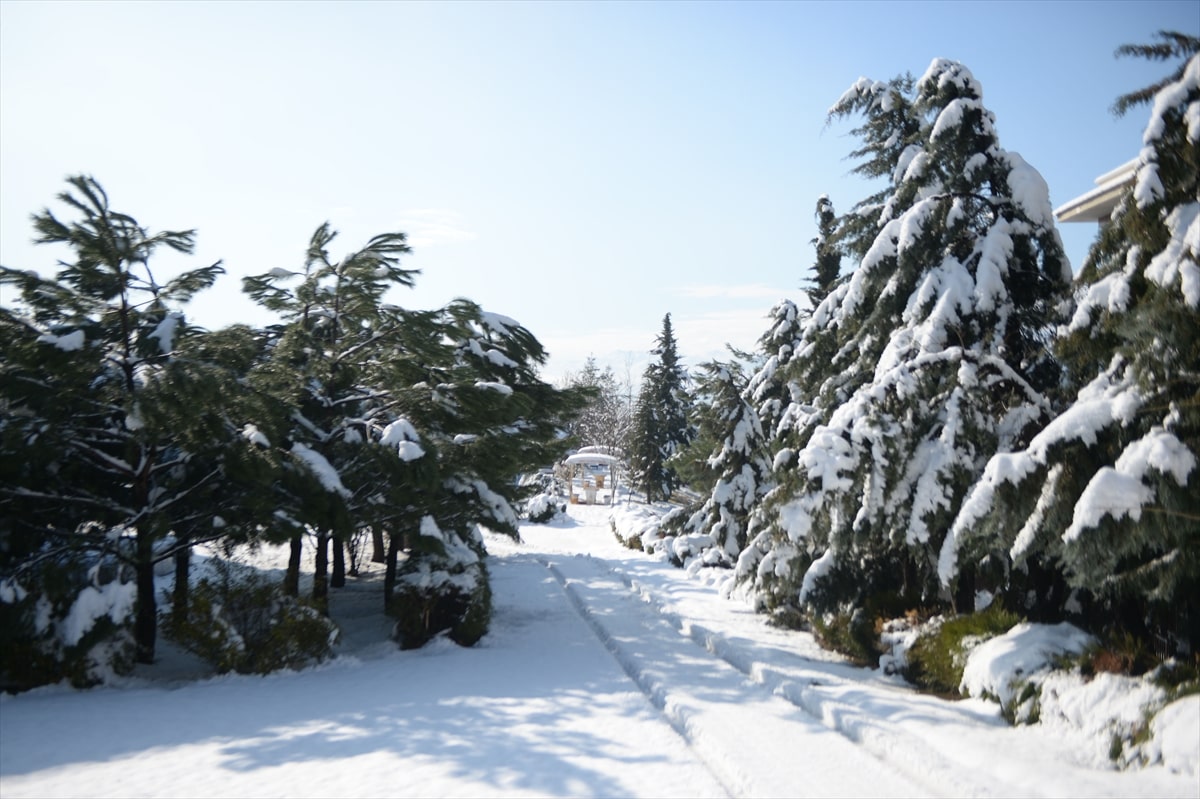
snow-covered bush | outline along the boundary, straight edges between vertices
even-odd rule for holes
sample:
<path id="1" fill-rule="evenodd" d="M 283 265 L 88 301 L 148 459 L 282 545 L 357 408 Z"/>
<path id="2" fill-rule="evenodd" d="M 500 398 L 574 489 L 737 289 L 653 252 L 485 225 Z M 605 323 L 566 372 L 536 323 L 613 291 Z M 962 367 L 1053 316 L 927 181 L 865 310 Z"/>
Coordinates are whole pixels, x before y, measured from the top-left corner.
<path id="1" fill-rule="evenodd" d="M 420 555 L 406 559 L 398 565 L 395 587 L 386 611 L 396 620 L 392 636 L 404 649 L 419 648 L 442 632 L 462 646 L 472 646 L 487 632 L 491 615 L 491 593 L 488 573 L 484 559 L 482 536 L 475 527 L 469 536 L 442 532 L 432 517 L 427 516 L 421 521 L 419 539 Z"/>
<path id="2" fill-rule="evenodd" d="M 947 620 L 937 618 L 928 623 L 908 650 L 904 674 L 907 679 L 925 690 L 940 694 L 957 696 L 961 694 L 980 696 L 984 695 L 999 696 L 995 684 L 964 680 L 964 674 L 974 649 L 988 641 L 1007 632 L 1021 621 L 1018 617 L 995 604 L 983 611 Z"/>
<path id="3" fill-rule="evenodd" d="M 0 580 L 0 690 L 22 690 L 64 680 L 79 688 L 101 683 L 110 676 L 129 673 L 133 669 L 134 646 L 132 627 L 137 588 L 114 561 L 88 553 L 71 552 L 42 560 L 17 578 Z"/>
<path id="4" fill-rule="evenodd" d="M 1195 709 L 1200 701 L 1195 669 L 1169 660 L 1140 677 L 1096 668 L 1120 664 L 1119 659 L 1104 656 L 1110 651 L 1088 634 L 1068 622 L 1052 625 L 1023 623 L 974 647 L 967 655 L 959 687 L 963 694 L 997 700 L 1006 719 L 1012 724 L 1037 724 L 1057 734 L 1079 740 L 1081 759 L 1096 768 L 1112 764 L 1124 769 L 1161 763 L 1177 771 L 1196 773 L 1200 766 Z"/>
<path id="5" fill-rule="evenodd" d="M 203 578 L 190 591 L 188 608 L 182 615 L 173 608 L 167 616 L 167 635 L 184 648 L 208 662 L 220 673 L 264 674 L 287 668 L 297 669 L 330 658 L 338 636 L 338 626 L 302 600 L 284 593 L 281 586 L 259 573 L 219 559 L 214 561 L 215 572 L 212 578 Z"/>
<path id="6" fill-rule="evenodd" d="M 626 504 L 615 510 L 610 517 L 610 526 L 617 540 L 630 549 L 641 550 L 649 554 L 661 551 L 664 536 L 661 530 L 664 520 L 664 512 L 654 506 Z"/>
<path id="7" fill-rule="evenodd" d="M 553 492 L 544 492 L 534 496 L 526 503 L 525 514 L 529 521 L 540 524 L 548 524 L 562 517 L 566 511 L 566 505 L 561 496 Z"/>

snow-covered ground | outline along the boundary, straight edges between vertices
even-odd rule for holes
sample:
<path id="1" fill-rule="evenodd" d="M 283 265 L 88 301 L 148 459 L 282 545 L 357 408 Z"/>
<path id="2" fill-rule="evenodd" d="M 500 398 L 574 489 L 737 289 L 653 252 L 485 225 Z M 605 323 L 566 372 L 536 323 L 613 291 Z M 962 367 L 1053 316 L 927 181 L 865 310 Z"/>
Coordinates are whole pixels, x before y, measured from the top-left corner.
<path id="1" fill-rule="evenodd" d="M 339 658 L 316 668 L 267 676 L 196 677 L 197 664 L 164 645 L 160 662 L 117 685 L 82 692 L 56 686 L 0 698 L 0 794 L 6 799 L 29 796 L 958 796 L 1198 796 L 1200 787 L 1195 767 L 1176 773 L 1160 766 L 1117 772 L 1097 758 L 1096 733 L 1055 726 L 1008 727 L 994 704 L 978 700 L 950 702 L 914 693 L 894 677 L 848 665 L 801 633 L 775 629 L 738 602 L 721 599 L 713 587 L 664 562 L 620 546 L 609 531 L 605 507 L 570 506 L 570 518 L 553 526 L 526 525 L 523 545 L 489 537 L 495 609 L 493 628 L 478 646 L 467 650 L 441 639 L 421 650 L 401 652 L 387 642 L 378 572 L 369 572 L 333 594 L 332 614 L 344 628 Z"/>

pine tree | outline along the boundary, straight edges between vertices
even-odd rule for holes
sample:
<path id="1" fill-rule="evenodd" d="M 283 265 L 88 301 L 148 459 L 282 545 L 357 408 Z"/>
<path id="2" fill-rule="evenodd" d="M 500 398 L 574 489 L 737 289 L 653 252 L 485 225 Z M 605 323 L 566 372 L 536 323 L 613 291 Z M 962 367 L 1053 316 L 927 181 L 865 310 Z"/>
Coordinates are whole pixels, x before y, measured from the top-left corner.
<path id="1" fill-rule="evenodd" d="M 770 483 L 770 463 L 765 454 L 767 443 L 757 414 L 746 398 L 746 380 L 738 364 L 712 361 L 702 365 L 702 372 L 697 382 L 697 395 L 708 401 L 696 404 L 704 410 L 697 414 L 698 435 L 685 452 L 704 453 L 704 467 L 712 476 L 707 485 L 691 486 L 705 497 L 685 513 L 669 515 L 663 522 L 663 533 L 674 538 L 667 549 L 674 560 L 686 567 L 694 557 L 703 565 L 732 568 L 747 542 L 749 514 L 761 499 Z"/>
<path id="2" fill-rule="evenodd" d="M 815 308 L 828 296 L 838 281 L 841 265 L 841 254 L 836 243 L 837 229 L 837 218 L 831 201 L 827 195 L 822 195 L 817 202 L 815 217 L 819 235 L 811 242 L 817 252 L 809 287 L 805 291 L 811 307 Z"/>
<path id="3" fill-rule="evenodd" d="M 650 363 L 645 372 L 635 409 L 632 436 L 631 466 L 635 483 L 640 485 L 648 503 L 658 499 L 667 500 L 680 484 L 678 476 L 668 462 L 671 457 L 682 450 L 695 435 L 689 420 L 691 399 L 687 386 L 687 375 L 680 362 L 669 313 L 664 316 L 663 326 L 651 354 L 657 356 L 657 361 Z"/>
<path id="4" fill-rule="evenodd" d="M 531 333 L 516 322 L 461 299 L 436 311 L 411 311 L 383 301 L 388 289 L 412 285 L 416 272 L 399 267 L 399 257 L 408 252 L 403 233 L 377 235 L 364 248 L 335 262 L 327 251 L 336 234 L 325 225 L 314 233 L 303 272 L 274 271 L 245 281 L 253 298 L 284 316 L 269 358 L 252 377 L 263 392 L 279 399 L 279 412 L 264 420 L 271 441 L 286 454 L 288 480 L 281 481 L 281 530 L 294 544 L 289 583 L 297 583 L 301 534 L 308 529 L 317 539 L 314 599 L 325 603 L 329 584 L 335 588 L 340 541 L 366 527 L 385 538 L 385 606 L 397 620 L 397 637 L 404 646 L 418 646 L 445 629 L 459 643 L 472 644 L 486 631 L 491 606 L 481 526 L 516 536 L 518 520 L 512 507 L 525 496 L 514 480 L 518 474 L 558 460 L 569 443 L 561 431 L 582 404 L 582 392 L 557 391 L 537 378 L 537 368 L 545 359 L 544 349 Z M 328 581 L 327 543 L 333 542 L 334 579 Z"/>
<path id="5" fill-rule="evenodd" d="M 288 501 L 279 522 L 291 540 L 292 551 L 286 584 L 290 593 L 296 590 L 303 533 L 310 530 L 315 539 L 315 571 L 311 598 L 320 608 L 327 608 L 330 580 L 329 547 L 332 542 L 335 561 L 334 584 L 341 583 L 343 541 L 354 532 L 355 519 L 371 488 L 348 482 L 351 475 L 363 471 L 365 443 L 391 420 L 379 418 L 389 404 L 387 389 L 373 384 L 370 379 L 387 334 L 396 335 L 397 322 L 384 314 L 382 298 L 394 286 L 406 287 L 414 284 L 416 272 L 400 267 L 399 258 L 410 251 L 401 232 L 373 237 L 365 247 L 335 262 L 330 258 L 329 247 L 338 234 L 324 223 L 312 235 L 301 272 L 277 268 L 265 274 L 244 279 L 245 291 L 258 303 L 280 315 L 284 324 L 276 328 L 269 356 L 251 376 L 252 383 L 279 402 L 276 416 L 257 425 L 267 440 L 276 442 L 285 456 L 286 479 L 279 484 Z"/>
<path id="6" fill-rule="evenodd" d="M 954 510 L 991 453 L 1014 442 L 1049 410 L 1042 392 L 1052 380 L 1043 340 L 1070 278 L 1042 178 L 1016 154 L 1001 149 L 978 82 L 962 64 L 937 59 L 917 83 L 914 98 L 904 97 L 909 81 L 859 82 L 834 106 L 833 117 L 859 110 L 865 114 L 862 173 L 891 176 L 889 189 L 859 204 L 839 226 L 847 252 L 861 255 L 856 270 L 819 305 L 807 321 L 789 373 L 800 395 L 787 410 L 794 448 L 775 457 L 780 484 L 763 504 L 778 524 L 759 534 L 738 563 L 741 577 L 755 585 L 766 605 L 805 605 L 821 610 L 855 610 L 874 595 L 893 592 L 913 604 L 938 601 L 937 555 Z"/>
<path id="7" fill-rule="evenodd" d="M 6 422 L 3 426 L 3 550 L 28 554 L 33 559 L 15 562 L 15 571 L 70 550 L 106 553 L 131 566 L 137 583 L 136 658 L 144 663 L 153 661 L 157 630 L 153 564 L 196 541 L 221 537 L 218 496 L 238 443 L 222 411 L 225 396 L 237 391 L 236 385 L 187 352 L 202 332 L 188 325 L 179 308 L 223 273 L 219 264 L 188 271 L 161 283 L 150 268 L 151 255 L 161 246 L 185 254 L 193 252 L 194 230 L 150 233 L 132 217 L 112 210 L 103 188 L 91 177 L 69 177 L 70 189 L 58 197 L 78 218 L 64 222 L 47 209 L 33 217 L 38 243 L 67 245 L 74 255 L 52 280 L 4 267 L 0 281 L 20 288 L 24 310 L 4 312 L 5 352 L 2 391 Z"/>
<path id="8" fill-rule="evenodd" d="M 999 586 L 1011 593 L 1029 593 L 1028 574 L 1035 569 L 1063 571 L 1071 587 L 1099 600 L 1088 620 L 1097 627 L 1118 627 L 1169 651 L 1192 652 L 1200 638 L 1200 468 L 1200 245 L 1200 128 L 1200 56 L 1193 55 L 1168 81 L 1121 98 L 1119 109 L 1153 98 L 1134 184 L 1093 246 L 1078 279 L 1080 290 L 1073 318 L 1061 328 L 1057 347 L 1077 391 L 1068 406 L 1019 451 L 995 455 L 959 515 L 941 553 L 942 579 L 951 583 L 965 565 L 989 556 L 1007 565 L 1007 581 Z M 1035 593 L 1036 611 L 1061 618 L 1071 604 L 1065 594 Z M 1159 34 L 1173 42 L 1190 40 L 1180 35 Z M 1142 48 L 1129 47 L 1118 52 L 1142 53 Z"/>
<path id="9" fill-rule="evenodd" d="M 587 401 L 588 391 L 556 389 L 539 379 L 538 370 L 547 353 L 530 331 L 511 318 L 485 311 L 469 301 L 459 300 L 438 313 L 444 324 L 442 339 L 452 345 L 453 359 L 447 364 L 427 363 L 429 382 L 412 386 L 429 392 L 427 401 L 411 408 L 409 415 L 423 445 L 436 450 L 437 485 L 432 492 L 410 492 L 405 502 L 423 513 L 419 525 L 408 538 L 408 557 L 397 570 L 395 609 L 400 640 L 403 646 L 418 646 L 444 629 L 458 644 L 471 645 L 486 632 L 490 616 L 490 596 L 481 526 L 498 533 L 519 536 L 516 510 L 534 488 L 517 484 L 519 475 L 559 461 L 573 441 L 564 432 Z"/>

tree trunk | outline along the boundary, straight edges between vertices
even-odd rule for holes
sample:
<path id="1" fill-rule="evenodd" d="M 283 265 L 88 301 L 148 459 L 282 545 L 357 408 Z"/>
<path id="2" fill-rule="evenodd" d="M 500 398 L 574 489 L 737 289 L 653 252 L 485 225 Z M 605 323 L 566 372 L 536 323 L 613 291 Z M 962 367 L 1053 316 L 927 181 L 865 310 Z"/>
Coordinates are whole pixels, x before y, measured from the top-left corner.
<path id="1" fill-rule="evenodd" d="M 153 540 L 149 532 L 138 531 L 136 544 L 137 548 L 135 566 L 137 589 L 137 608 L 134 631 L 136 647 L 135 660 L 140 663 L 150 664 L 154 662 L 157 627 L 157 618 L 155 588 L 155 579 L 153 565 Z"/>
<path id="2" fill-rule="evenodd" d="M 382 528 L 377 526 L 372 526 L 372 541 L 373 547 L 372 562 L 377 563 L 385 563 L 387 558 L 384 540 L 384 534 Z"/>
<path id="3" fill-rule="evenodd" d="M 345 547 L 345 542 L 342 536 L 336 535 L 332 537 L 333 557 L 333 567 L 330 585 L 333 588 L 341 588 L 345 586 L 346 578 Z"/>
<path id="4" fill-rule="evenodd" d="M 975 612 L 976 576 L 975 564 L 964 564 L 959 571 L 954 593 L 954 610 L 960 614 L 969 614 Z"/>
<path id="5" fill-rule="evenodd" d="M 290 551 L 287 569 L 282 587 L 286 596 L 299 597 L 299 573 L 301 560 L 303 539 L 302 534 L 298 534 L 290 541 Z"/>
<path id="6" fill-rule="evenodd" d="M 385 612 L 390 606 L 394 597 L 397 574 L 397 564 L 399 548 L 399 536 L 392 534 L 389 538 L 389 543 L 385 558 L 386 564 L 384 582 L 384 600 Z"/>
<path id="7" fill-rule="evenodd" d="M 329 567 L 329 534 L 322 531 L 317 533 L 313 584 L 312 591 L 312 601 L 323 614 L 328 615 Z"/>
<path id="8" fill-rule="evenodd" d="M 181 538 L 179 542 L 181 546 L 174 555 L 175 579 L 172 602 L 172 615 L 178 620 L 186 619 L 188 615 L 190 599 L 190 562 L 191 550 L 186 538 Z"/>

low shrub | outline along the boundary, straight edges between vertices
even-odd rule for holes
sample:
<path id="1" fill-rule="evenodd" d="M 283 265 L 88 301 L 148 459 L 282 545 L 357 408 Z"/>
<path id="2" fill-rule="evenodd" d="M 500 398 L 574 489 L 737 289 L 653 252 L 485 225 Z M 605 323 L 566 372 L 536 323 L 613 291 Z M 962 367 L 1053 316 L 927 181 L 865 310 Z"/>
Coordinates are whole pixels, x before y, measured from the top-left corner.
<path id="1" fill-rule="evenodd" d="M 181 614 L 172 609 L 167 615 L 167 636 L 184 648 L 205 660 L 219 673 L 264 674 L 287 668 L 296 669 L 331 658 L 338 634 L 337 626 L 304 600 L 286 595 L 280 585 L 255 571 L 235 568 L 231 563 L 215 560 L 215 579 L 204 578 L 191 588 L 187 611 Z"/>
<path id="2" fill-rule="evenodd" d="M 440 558 L 428 555 L 406 561 L 398 577 L 395 591 L 386 611 L 396 620 L 392 635 L 403 649 L 419 648 L 439 634 L 444 633 L 461 646 L 472 646 L 486 634 L 490 623 L 492 597 L 486 567 L 482 559 L 470 564 L 459 563 L 449 564 Z"/>
<path id="3" fill-rule="evenodd" d="M 874 621 L 862 607 L 853 610 L 827 614 L 813 619 L 812 626 L 814 635 L 821 646 L 838 652 L 844 655 L 857 665 L 873 668 L 877 666 L 882 653 Z"/>
<path id="4" fill-rule="evenodd" d="M 919 635 L 907 653 L 908 664 L 904 672 L 905 678 L 924 690 L 939 695 L 957 698 L 968 653 L 973 647 L 991 638 L 1005 633 L 1021 621 L 1019 616 L 1003 609 L 999 604 L 993 604 L 983 611 L 950 619 Z"/>
<path id="5" fill-rule="evenodd" d="M 847 656 L 855 664 L 875 668 L 879 666 L 881 657 L 889 650 L 882 639 L 886 623 L 909 612 L 914 600 L 894 591 L 883 591 L 876 595 L 868 597 L 859 605 L 841 608 L 837 611 L 813 616 L 812 626 L 814 634 L 821 645 Z"/>
<path id="6" fill-rule="evenodd" d="M 538 524 L 548 524 L 566 512 L 566 504 L 562 497 L 550 492 L 534 495 L 526 505 L 526 515 L 529 521 Z"/>

